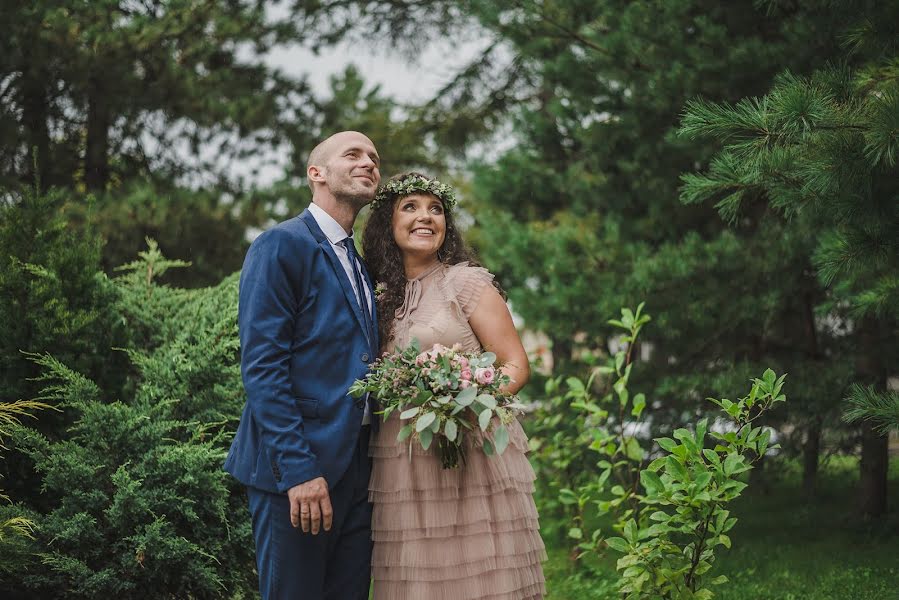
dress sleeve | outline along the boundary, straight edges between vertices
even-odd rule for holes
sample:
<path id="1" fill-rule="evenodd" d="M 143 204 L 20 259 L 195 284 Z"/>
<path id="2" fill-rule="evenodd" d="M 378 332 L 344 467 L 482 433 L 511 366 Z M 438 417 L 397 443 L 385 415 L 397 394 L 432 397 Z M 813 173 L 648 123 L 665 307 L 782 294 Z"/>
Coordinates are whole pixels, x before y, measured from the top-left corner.
<path id="1" fill-rule="evenodd" d="M 470 266 L 466 263 L 460 263 L 449 268 L 447 275 L 447 293 L 452 303 L 458 306 L 465 319 L 469 319 L 475 310 L 483 293 L 492 282 L 494 277 L 486 268 Z"/>

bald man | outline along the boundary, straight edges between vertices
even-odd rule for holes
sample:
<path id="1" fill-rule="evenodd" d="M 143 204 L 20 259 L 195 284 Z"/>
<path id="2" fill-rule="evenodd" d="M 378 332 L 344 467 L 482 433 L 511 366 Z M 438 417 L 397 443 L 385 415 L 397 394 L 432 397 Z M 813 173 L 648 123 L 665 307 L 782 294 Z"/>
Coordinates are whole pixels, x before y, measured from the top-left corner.
<path id="1" fill-rule="evenodd" d="M 241 369 L 247 401 L 224 468 L 247 487 L 255 541 L 261 595 L 264 600 L 364 600 L 368 599 L 371 551 L 368 441 L 373 420 L 368 400 L 357 401 L 346 394 L 353 381 L 364 376 L 379 350 L 372 282 L 356 253 L 352 233 L 357 212 L 374 198 L 380 179 L 378 154 L 373 143 L 363 134 L 347 130 L 325 139 L 309 155 L 306 174 L 313 193 L 312 204 L 301 214 L 261 234 L 250 247 L 241 272 L 238 319 L 241 348 Z"/>

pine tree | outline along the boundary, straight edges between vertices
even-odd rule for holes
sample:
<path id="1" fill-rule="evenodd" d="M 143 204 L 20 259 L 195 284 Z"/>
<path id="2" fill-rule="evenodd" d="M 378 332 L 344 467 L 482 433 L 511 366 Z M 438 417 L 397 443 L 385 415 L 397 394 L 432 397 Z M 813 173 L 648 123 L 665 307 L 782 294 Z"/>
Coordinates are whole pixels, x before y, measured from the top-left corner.
<path id="1" fill-rule="evenodd" d="M 855 418 L 898 412 L 896 393 L 885 390 L 890 367 L 897 364 L 897 334 L 899 330 L 899 94 L 899 3 L 890 1 L 858 16 L 858 24 L 845 34 L 851 59 L 859 66 L 830 66 L 805 77 L 784 72 L 766 95 L 732 104 L 696 100 L 688 105 L 680 131 L 688 137 L 711 137 L 722 141 L 725 147 L 713 157 L 707 173 L 684 175 L 683 200 L 687 203 L 714 201 L 724 218 L 734 222 L 760 205 L 772 207 L 790 219 L 788 228 L 813 232 L 812 265 L 826 293 L 814 306 L 818 317 L 841 331 L 838 335 L 855 356 L 855 378 L 867 387 L 854 386 L 851 395 Z M 867 423 L 862 426 L 861 507 L 864 514 L 876 516 L 886 511 L 887 441 Z"/>

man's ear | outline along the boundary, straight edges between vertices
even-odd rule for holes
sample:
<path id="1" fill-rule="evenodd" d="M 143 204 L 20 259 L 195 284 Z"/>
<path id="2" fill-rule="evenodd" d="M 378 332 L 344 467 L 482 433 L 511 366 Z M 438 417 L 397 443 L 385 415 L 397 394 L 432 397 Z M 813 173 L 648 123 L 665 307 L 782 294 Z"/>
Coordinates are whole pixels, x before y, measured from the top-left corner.
<path id="1" fill-rule="evenodd" d="M 313 165 L 310 165 L 307 169 L 307 177 L 310 182 L 325 183 L 324 170 L 325 168 Z"/>

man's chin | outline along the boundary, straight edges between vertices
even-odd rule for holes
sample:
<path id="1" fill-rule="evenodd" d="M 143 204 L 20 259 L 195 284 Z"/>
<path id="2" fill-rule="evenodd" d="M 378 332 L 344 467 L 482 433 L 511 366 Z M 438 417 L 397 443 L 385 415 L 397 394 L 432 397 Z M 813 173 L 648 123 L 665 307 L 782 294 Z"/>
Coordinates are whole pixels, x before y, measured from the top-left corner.
<path id="1" fill-rule="evenodd" d="M 370 189 L 356 189 L 339 194 L 335 194 L 335 197 L 343 201 L 351 204 L 360 209 L 372 202 L 376 194 L 376 188 Z"/>

